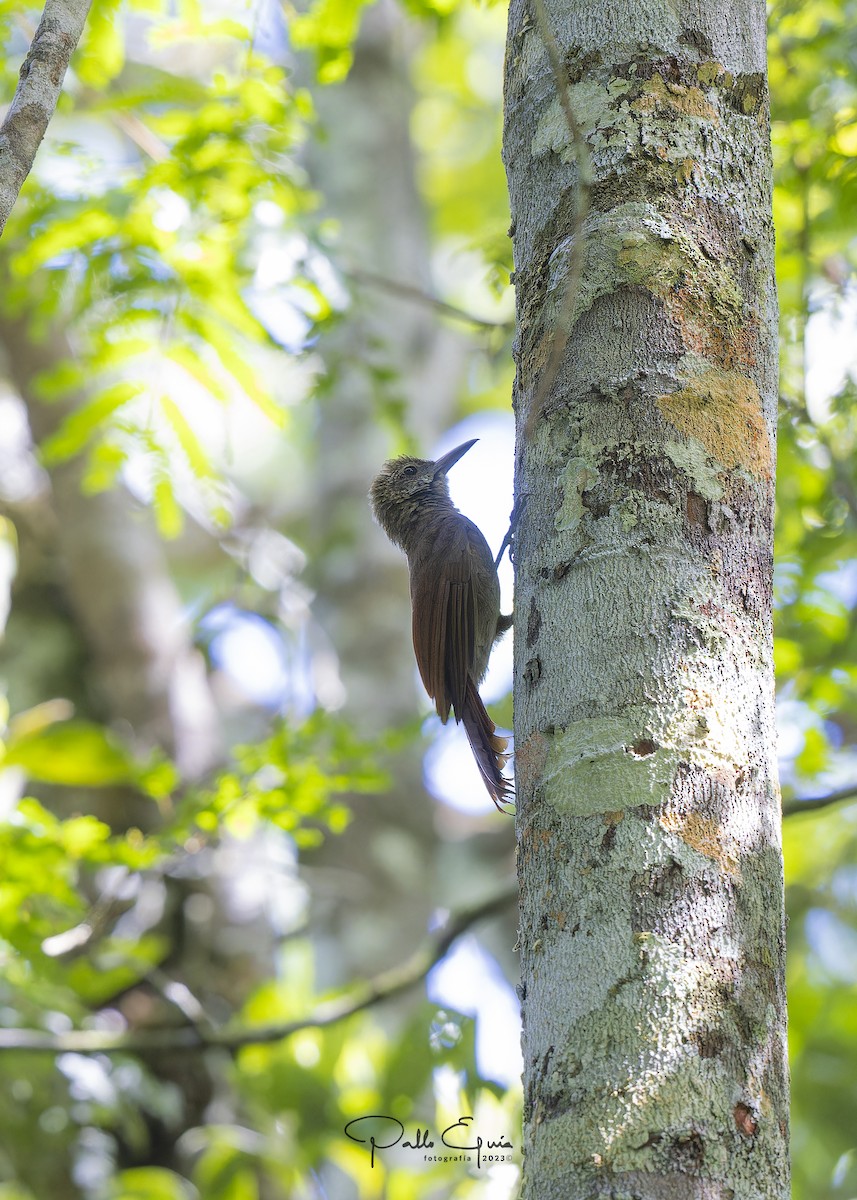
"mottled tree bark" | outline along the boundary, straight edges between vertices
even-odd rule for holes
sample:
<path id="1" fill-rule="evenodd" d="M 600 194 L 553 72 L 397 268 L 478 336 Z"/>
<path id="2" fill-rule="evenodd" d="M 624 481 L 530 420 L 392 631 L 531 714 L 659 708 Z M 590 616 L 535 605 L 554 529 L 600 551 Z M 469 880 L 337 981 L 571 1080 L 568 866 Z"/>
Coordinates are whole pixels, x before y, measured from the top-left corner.
<path id="1" fill-rule="evenodd" d="M 0 235 L 29 172 L 57 103 L 70 58 L 81 36 L 92 0 L 47 0 L 40 22 L 21 70 L 19 82 L 11 104 L 0 129 Z"/>
<path id="2" fill-rule="evenodd" d="M 773 475 L 777 374 L 764 5 L 760 0 L 671 3 L 547 3 L 574 114 L 591 157 L 592 176 L 582 259 L 565 350 L 540 412 L 530 411 L 564 306 L 575 227 L 577 155 L 532 0 L 512 0 L 507 58 L 505 152 L 513 212 L 518 313 L 517 490 L 528 495 L 517 538 L 515 707 L 525 1072 L 525 1198 L 543 1200 L 631 1196 L 638 1200 L 780 1200 L 788 1195 L 783 903 L 774 724 L 771 610 Z"/>

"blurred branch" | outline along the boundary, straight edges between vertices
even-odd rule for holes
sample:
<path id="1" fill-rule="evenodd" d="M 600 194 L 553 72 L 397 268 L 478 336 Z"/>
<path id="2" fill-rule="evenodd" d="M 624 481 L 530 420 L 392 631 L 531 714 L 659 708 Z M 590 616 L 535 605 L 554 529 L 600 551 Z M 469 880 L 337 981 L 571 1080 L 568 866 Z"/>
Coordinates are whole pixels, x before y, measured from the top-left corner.
<path id="1" fill-rule="evenodd" d="M 166 143 L 153 132 L 136 114 L 128 112 L 116 112 L 110 115 L 112 123 L 118 128 L 147 156 L 155 162 L 162 162 L 170 156 L 170 150 Z"/>
<path id="2" fill-rule="evenodd" d="M 18 86 L 0 130 L 0 232 L 1 234 L 22 186 L 32 167 L 35 156 L 55 109 L 69 61 L 83 30 L 92 0 L 47 0 L 40 22 L 20 71 Z"/>
<path id="3" fill-rule="evenodd" d="M 794 799 L 784 802 L 782 806 L 782 814 L 784 818 L 801 813 L 811 812 L 823 809 L 838 803 L 852 799 L 857 799 L 857 783 L 850 786 L 833 792 L 821 797 L 802 799 Z"/>
<path id="4" fill-rule="evenodd" d="M 512 329 L 515 323 L 511 321 L 496 321 L 479 317 L 434 296 L 412 285 L 389 278 L 361 268 L 339 268 L 346 279 L 397 295 L 412 302 L 426 306 L 453 318 L 478 327 L 494 330 Z"/>
<path id="5" fill-rule="evenodd" d="M 444 956 L 455 941 L 475 924 L 502 911 L 517 899 L 517 882 L 511 881 L 493 895 L 474 906 L 449 915 L 409 960 L 378 975 L 344 995 L 320 1005 L 309 1016 L 295 1021 L 252 1027 L 204 1028 L 198 1024 L 135 1030 L 127 1033 L 98 1030 L 77 1030 L 58 1034 L 26 1028 L 0 1028 L 0 1051 L 26 1051 L 56 1055 L 64 1053 L 90 1054 L 193 1050 L 216 1047 L 234 1050 L 250 1045 L 277 1042 L 303 1029 L 327 1027 L 402 993 L 419 983 Z"/>

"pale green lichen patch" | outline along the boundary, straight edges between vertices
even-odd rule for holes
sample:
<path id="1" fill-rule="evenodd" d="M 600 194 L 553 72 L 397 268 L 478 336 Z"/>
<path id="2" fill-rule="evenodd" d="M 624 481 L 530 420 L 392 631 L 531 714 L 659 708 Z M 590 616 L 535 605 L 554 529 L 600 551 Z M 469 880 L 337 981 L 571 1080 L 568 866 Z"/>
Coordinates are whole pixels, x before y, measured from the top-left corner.
<path id="1" fill-rule="evenodd" d="M 568 88 L 569 101 L 582 134 L 593 150 L 618 145 L 626 151 L 639 143 L 638 125 L 627 104 L 621 104 L 621 98 L 632 86 L 627 80 L 617 78 L 604 82 L 588 79 Z M 576 153 L 566 117 L 558 97 L 554 97 L 541 115 L 531 145 L 533 158 L 549 153 L 557 154 L 565 162 L 576 161 Z"/>
<path id="2" fill-rule="evenodd" d="M 629 496 L 626 500 L 619 508 L 618 514 L 620 526 L 623 532 L 627 533 L 639 523 L 639 519 L 635 507 L 634 498 Z"/>
<path id="3" fill-rule="evenodd" d="M 686 597 L 680 597 L 674 603 L 671 610 L 673 617 L 685 621 L 692 627 L 697 638 L 711 655 L 716 655 L 721 651 L 733 632 L 725 627 L 719 610 L 711 608 L 707 598 L 693 599 Z"/>
<path id="4" fill-rule="evenodd" d="M 656 1169 L 673 1140 L 680 1141 L 692 1128 L 716 1131 L 723 1127 L 718 1117 L 734 1105 L 734 1082 L 729 1071 L 712 1071 L 709 1064 L 688 1050 L 686 1022 L 670 1021 L 670 1006 L 686 1015 L 688 1005 L 698 1004 L 697 1019 L 702 1025 L 707 1007 L 715 1011 L 716 981 L 709 964 L 688 958 L 684 947 L 649 934 L 638 950 L 646 958 L 645 977 L 630 980 L 622 990 L 576 1024 L 575 1045 L 587 1049 L 573 1083 L 579 1101 L 554 1117 L 542 1134 L 546 1162 L 572 1147 L 588 1148 L 591 1153 L 577 1163 L 582 1175 L 596 1180 L 603 1173 Z M 721 1135 L 709 1134 L 699 1140 L 699 1168 L 718 1177 L 729 1170 L 730 1149 Z M 643 1064 L 639 1063 L 641 1013 L 660 1014 L 661 1020 L 643 1033 Z M 635 1048 L 634 1068 L 630 1071 L 620 1056 L 623 1048 Z M 665 1045 L 671 1027 L 681 1032 Z M 597 1145 L 598 1156 L 589 1157 Z"/>
<path id="5" fill-rule="evenodd" d="M 632 814 L 616 835 L 613 862 L 619 887 L 626 887 L 629 873 L 646 879 L 652 870 L 657 870 L 666 862 L 673 862 L 680 866 L 685 879 L 689 880 L 703 873 L 711 874 L 711 860 L 717 859 L 715 854 L 705 852 L 688 837 L 678 837 L 680 825 L 670 825 L 670 817 L 663 818 L 656 824 Z M 721 841 L 737 854 L 738 842 L 723 833 Z M 705 841 L 705 850 L 709 850 L 709 843 Z"/>
<path id="6" fill-rule="evenodd" d="M 642 723 L 649 714 L 640 709 L 634 709 L 615 717 L 595 718 L 578 722 L 557 733 L 551 740 L 542 776 L 545 798 L 551 803 L 566 806 L 580 815 L 611 811 L 641 804 L 659 804 L 667 799 L 678 760 L 674 752 L 660 745 L 654 753 L 643 755 L 634 753 L 631 747 L 640 740 Z"/>
<path id="7" fill-rule="evenodd" d="M 616 265 L 624 282 L 646 288 L 661 298 L 670 316 L 681 331 L 686 350 L 699 352 L 717 360 L 735 353 L 731 340 L 744 319 L 743 298 L 739 282 L 730 263 L 713 260 L 705 254 L 695 237 L 692 224 L 672 224 L 669 237 L 652 236 L 656 229 L 650 220 L 643 236 L 635 241 L 626 236 L 616 252 Z M 665 224 L 664 217 L 659 214 L 661 225 Z"/>
<path id="8" fill-rule="evenodd" d="M 662 162 L 684 164 L 702 161 L 705 155 L 703 132 L 721 124 L 714 94 L 707 96 L 704 82 L 691 73 L 686 80 L 667 79 L 657 71 L 645 79 L 619 75 L 600 79 L 588 77 L 568 87 L 567 96 L 578 126 L 595 161 L 618 167 L 622 160 L 643 153 Z M 530 147 L 533 157 L 554 153 L 564 162 L 576 162 L 579 158 L 563 107 L 558 98 L 554 96 L 540 116 Z"/>
<path id="9" fill-rule="evenodd" d="M 555 526 L 558 531 L 574 531 L 579 525 L 584 512 L 582 494 L 597 483 L 599 476 L 593 464 L 582 458 L 573 458 L 567 464 L 557 480 L 561 489 L 562 499 L 555 515 Z"/>
<path id="10" fill-rule="evenodd" d="M 640 287 L 660 298 L 687 354 L 704 359 L 716 369 L 735 376 L 753 369 L 758 357 L 759 318 L 746 310 L 740 277 L 734 258 L 712 240 L 705 212 L 663 211 L 644 201 L 629 201 L 602 212 L 591 212 L 584 225 L 585 261 L 577 293 L 572 324 L 598 300 L 622 287 Z M 567 237 L 556 246 L 548 260 L 548 301 L 559 310 L 566 295 L 574 240 Z M 693 160 L 681 158 L 678 169 L 693 172 Z"/>
<path id="11" fill-rule="evenodd" d="M 697 766 L 714 780 L 734 779 L 734 763 L 744 761 L 744 748 L 738 736 L 743 699 L 736 690 L 725 687 L 720 695 L 696 682 L 692 662 L 683 669 L 687 680 L 679 695 L 680 707 L 660 717 L 657 729 L 652 724 L 652 710 L 632 706 L 616 716 L 590 718 L 575 722 L 546 739 L 541 781 L 546 801 L 580 815 L 609 812 L 645 805 L 665 804 L 671 796 L 678 771 Z M 741 636 L 741 629 L 728 630 L 729 614 L 719 610 L 707 616 L 701 599 L 699 605 L 688 606 L 686 617 L 677 600 L 674 615 L 692 624 L 696 637 L 708 642 Z"/>
<path id="12" fill-rule="evenodd" d="M 712 464 L 708 454 L 702 444 L 694 440 L 686 442 L 678 442 L 674 440 L 667 440 L 664 444 L 663 450 L 669 458 L 686 476 L 696 493 L 711 502 L 718 502 L 725 492 L 721 480 L 722 471 Z"/>
<path id="13" fill-rule="evenodd" d="M 731 261 L 712 258 L 697 239 L 691 214 L 668 216 L 647 202 L 629 201 L 603 213 L 591 214 L 585 225 L 585 260 L 575 308 L 575 320 L 602 296 L 611 294 L 621 287 L 641 287 L 660 298 L 682 338 L 685 351 L 719 364 L 751 364 L 754 359 L 754 324 L 746 319 L 740 284 Z M 548 291 L 554 303 L 560 305 L 566 292 L 572 246 L 569 238 L 559 244 L 550 258 Z"/>
<path id="14" fill-rule="evenodd" d="M 575 310 L 575 320 L 601 297 L 612 293 L 623 284 L 641 284 L 653 290 L 668 290 L 670 283 L 669 272 L 657 288 L 652 286 L 655 273 L 662 269 L 668 246 L 674 237 L 672 227 L 654 205 L 636 200 L 619 205 L 605 213 L 592 214 L 585 224 L 585 265 L 582 271 Z M 550 260 L 549 293 L 561 304 L 568 281 L 571 242 L 567 239 L 556 248 Z"/>

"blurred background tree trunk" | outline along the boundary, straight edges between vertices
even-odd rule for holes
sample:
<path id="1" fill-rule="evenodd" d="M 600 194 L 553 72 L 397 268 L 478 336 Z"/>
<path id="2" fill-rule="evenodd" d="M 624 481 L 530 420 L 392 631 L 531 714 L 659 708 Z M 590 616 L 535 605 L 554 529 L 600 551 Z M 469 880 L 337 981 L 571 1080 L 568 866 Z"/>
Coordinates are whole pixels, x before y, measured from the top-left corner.
<path id="1" fill-rule="evenodd" d="M 409 130 L 415 97 L 410 65 L 422 34 L 397 5 L 386 0 L 366 10 L 347 80 L 317 92 L 317 107 L 329 140 L 313 144 L 311 174 L 339 228 L 338 252 L 353 296 L 348 318 L 326 338 L 325 359 L 330 376 L 320 399 L 318 448 L 307 496 L 316 543 L 312 577 L 319 593 L 316 610 L 337 650 L 345 696 L 343 710 L 358 729 L 372 734 L 416 719 L 421 706 L 411 641 L 410 603 L 405 560 L 372 523 L 367 497 L 369 483 L 384 459 L 408 449 L 430 457 L 436 440 L 454 418 L 473 341 L 426 305 L 405 298 L 382 282 L 400 283 L 429 298 L 435 294 L 427 213 L 417 182 L 417 161 Z M 327 841 L 309 860 L 311 867 L 335 869 L 335 888 L 326 887 L 320 871 L 314 891 L 317 918 L 335 928 L 341 952 L 326 963 L 338 982 L 402 960 L 424 933 L 432 907 L 466 902 L 485 880 L 480 872 L 459 870 L 450 878 L 437 859 L 449 849 L 438 837 L 438 810 L 422 784 L 423 745 L 416 741 L 394 757 L 392 791 L 379 797 L 353 799 L 356 816 L 346 839 Z M 403 428 L 413 441 L 409 448 L 400 442 Z"/>
<path id="2" fill-rule="evenodd" d="M 72 615 L 90 655 L 86 703 L 91 715 L 100 716 L 122 730 L 142 755 L 157 747 L 171 756 L 185 779 L 199 778 L 222 755 L 216 709 L 208 687 L 203 656 L 193 644 L 190 625 L 173 581 L 163 545 L 150 513 L 123 489 L 84 494 L 85 460 L 79 456 L 49 468 L 51 522 L 37 522 L 43 530 L 48 523 L 54 545 L 49 555 L 57 567 L 52 586 L 64 590 L 67 603 L 56 603 L 56 610 Z M 26 319 L 0 321 L 0 334 L 9 374 L 25 407 L 31 434 L 37 447 L 46 441 L 85 400 L 80 395 L 48 403 L 38 398 L 36 378 L 75 356 L 62 326 L 53 325 L 43 341 L 34 340 Z M 10 644 L 19 640 L 15 620 L 32 621 L 31 605 L 21 604 L 9 628 Z M 147 826 L 153 814 L 123 814 L 122 823 Z M 74 695 L 81 681 L 66 679 L 64 695 Z M 28 630 L 27 641 L 40 637 L 37 630 Z M 35 558 L 44 559 L 45 549 L 33 549 Z M 39 499 L 44 508 L 49 499 L 46 494 Z"/>
<path id="3" fill-rule="evenodd" d="M 72 699 L 77 717 L 102 722 L 121 736 L 142 759 L 157 751 L 173 759 L 186 787 L 224 760 L 226 751 L 202 653 L 193 641 L 192 630 L 150 511 L 120 486 L 90 495 L 84 489 L 85 460 L 79 456 L 47 468 L 46 487 L 7 507 L 19 532 L 19 572 L 2 656 L 14 712 L 45 696 Z M 179 1007 L 165 998 L 163 985 L 178 982 L 197 1003 L 240 1005 L 254 985 L 271 971 L 272 932 L 263 920 L 241 927 L 240 941 L 231 932 L 230 882 L 214 868 L 207 874 L 153 873 L 124 897 L 120 884 L 113 924 L 121 916 L 137 937 L 157 932 L 167 948 L 157 970 L 114 997 L 104 996 L 99 1006 L 115 1005 L 131 1027 L 186 1021 Z M 121 1166 L 154 1165 L 182 1169 L 175 1142 L 187 1128 L 200 1124 L 215 1092 L 210 1055 L 143 1055 L 148 1070 L 179 1099 L 171 1112 L 141 1111 L 145 1132 L 132 1143 L 117 1128 L 114 1152 Z M 22 401 L 36 450 L 86 401 L 84 394 L 69 394 L 49 404 L 38 397 L 37 377 L 75 356 L 63 326 L 54 323 L 40 340 L 27 313 L 18 320 L 0 319 L 0 335 L 7 374 Z M 92 813 L 116 830 L 157 830 L 161 816 L 154 802 L 131 787 L 55 788 L 43 784 L 31 789 L 61 814 Z M 100 885 L 89 880 L 93 905 L 102 900 Z"/>

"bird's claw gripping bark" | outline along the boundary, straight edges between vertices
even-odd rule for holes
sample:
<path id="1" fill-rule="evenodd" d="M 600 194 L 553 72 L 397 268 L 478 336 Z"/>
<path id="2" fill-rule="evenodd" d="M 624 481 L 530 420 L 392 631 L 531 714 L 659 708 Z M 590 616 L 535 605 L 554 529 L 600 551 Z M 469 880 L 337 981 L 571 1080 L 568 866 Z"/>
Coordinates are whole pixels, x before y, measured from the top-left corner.
<path id="1" fill-rule="evenodd" d="M 521 493 L 515 500 L 511 514 L 509 527 L 505 535 L 499 551 L 495 559 L 495 568 L 499 566 L 505 551 L 508 546 L 510 561 L 514 564 L 516 527 L 529 498 L 530 493 Z"/>

